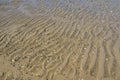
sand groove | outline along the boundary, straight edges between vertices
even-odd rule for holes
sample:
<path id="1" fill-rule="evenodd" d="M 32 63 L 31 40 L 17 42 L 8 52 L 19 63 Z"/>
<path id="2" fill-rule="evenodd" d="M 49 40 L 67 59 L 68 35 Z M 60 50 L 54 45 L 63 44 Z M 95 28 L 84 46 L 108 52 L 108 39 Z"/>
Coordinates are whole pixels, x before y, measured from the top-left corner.
<path id="1" fill-rule="evenodd" d="M 87 32 L 92 28 L 85 29 L 83 28 L 79 30 L 77 34 L 76 31 L 76 26 L 71 24 L 68 25 L 64 23 L 57 25 L 58 23 L 51 21 L 43 19 L 42 19 L 30 25 L 27 25 L 30 27 L 31 25 L 31 29 L 26 29 L 23 31 L 17 31 L 11 33 L 15 33 L 14 35 L 5 33 L 1 31 L 0 44 L 2 45 L 1 48 L 2 49 L 5 47 L 7 47 L 3 50 L 0 51 L 2 51 L 8 55 L 9 53 L 9 55 L 8 59 L 13 62 L 15 66 L 17 65 L 16 63 L 20 64 L 21 66 L 24 59 L 22 60 L 23 56 L 23 52 L 25 56 L 29 55 L 32 60 L 31 59 L 25 67 L 24 68 L 28 68 L 25 73 L 32 72 L 28 74 L 35 76 L 40 76 L 42 79 L 42 75 L 45 74 L 47 75 L 45 76 L 52 80 L 55 73 L 57 76 L 56 70 L 59 69 L 59 74 L 61 74 L 67 78 L 68 78 L 66 72 L 68 64 L 70 65 L 69 58 L 70 60 L 70 55 L 72 55 L 74 51 L 75 53 L 77 48 L 75 49 L 73 48 L 75 48 L 72 44 L 76 43 L 76 41 L 79 41 L 78 44 L 82 44 L 80 46 L 82 50 L 81 53 L 78 49 L 77 55 L 81 56 L 80 63 L 80 72 L 84 72 L 88 71 L 91 76 L 95 76 L 98 80 L 101 80 L 107 73 L 108 77 L 111 75 L 115 78 L 115 76 L 118 76 L 118 74 L 115 74 L 116 70 L 118 67 L 113 64 L 113 63 L 115 60 L 119 67 L 119 50 L 114 50 L 112 49 L 118 49 L 118 47 L 120 46 L 116 45 L 120 41 L 114 41 L 118 39 L 115 39 L 111 40 L 111 33 L 104 32 L 103 28 L 99 29 L 100 30 L 95 32 L 97 32 L 96 35 L 88 35 L 88 33 L 92 31 Z M 60 63 L 56 63 L 56 60 L 52 59 L 55 56 L 59 56 L 57 55 L 62 55 L 61 58 L 61 60 L 63 60 L 62 64 Z M 46 59 L 42 59 L 42 56 L 40 56 L 42 50 L 46 50 L 47 51 L 44 56 Z M 104 43 L 99 41 L 98 39 L 99 39 L 104 35 L 105 42 Z M 40 34 L 45 36 L 47 37 L 36 38 L 38 37 L 36 36 L 40 36 Z M 74 40 L 74 38 L 79 37 L 80 34 L 81 36 L 81 38 L 77 40 L 78 39 Z M 49 60 L 47 60 L 47 58 L 49 59 L 50 58 L 46 56 L 49 55 L 51 55 L 51 59 Z M 64 58 L 62 58 L 63 55 L 67 56 L 64 62 Z M 106 48 L 106 52 L 104 49 L 103 43 L 104 44 Z M 72 49 L 73 47 L 72 51 L 69 50 L 71 45 Z M 108 36 L 106 39 L 105 35 L 109 35 Z M 76 76 L 75 73 L 75 69 L 74 71 L 74 75 Z M 31 49 L 31 52 L 27 50 Z M 31 55 L 31 53 L 34 53 L 34 55 Z M 74 58 L 78 60 L 80 59 L 78 58 Z M 42 34 L 40 33 L 44 32 L 44 34 Z M 11 37 L 11 38 L 8 36 L 9 34 Z M 114 48 L 114 43 L 116 47 Z M 74 64 L 73 66 L 72 70 L 74 68 Z M 39 72 L 38 70 L 41 68 L 41 69 Z M 43 73 L 42 72 L 41 74 L 42 70 L 44 70 Z M 104 71 L 109 71 L 105 73 Z M 80 73 L 82 77 L 83 74 Z M 68 41 L 71 41 L 69 44 Z M 68 42 L 69 48 L 67 45 Z M 96 50 L 99 49 L 99 52 Z M 21 68 L 22 71 L 24 69 L 22 68 Z M 65 67 L 65 73 L 64 70 L 63 70 Z M 104 70 L 104 69 L 108 69 L 109 70 Z M 108 55 L 108 59 L 107 57 L 106 55 Z M 107 67 L 109 68 L 105 68 L 105 66 Z M 98 63 L 96 62 L 97 60 L 98 62 Z M 37 24 L 39 25 L 34 25 Z M 97 31 L 97 26 L 96 29 Z M 37 31 L 39 32 L 34 32 Z M 95 37 L 95 36 L 96 36 L 96 40 Z M 41 40 L 43 41 L 38 41 Z M 57 62 L 59 61 L 58 59 Z M 106 63 L 107 60 L 107 65 Z M 114 67 L 115 69 L 112 68 Z M 85 72 L 84 75 L 86 74 Z M 66 48 L 65 46 L 66 44 Z M 15 60 L 15 64 L 14 62 Z M 95 65 L 96 63 L 96 67 Z M 31 64 L 31 68 L 30 66 Z M 58 66 L 59 64 L 59 68 Z M 94 69 L 95 67 L 95 71 Z"/>
<path id="2" fill-rule="evenodd" d="M 37 15 L 37 12 L 29 13 L 34 16 L 27 15 L 24 11 L 15 10 L 8 12 L 7 16 L 0 14 L 0 57 L 5 57 L 5 61 L 8 61 L 10 67 L 6 69 L 10 71 L 5 73 L 1 78 L 2 73 L 0 73 L 0 79 L 4 80 L 13 79 L 17 80 L 19 77 L 19 80 L 76 80 L 119 80 L 120 78 L 120 31 L 119 24 L 120 20 L 118 16 L 119 12 L 109 11 L 107 3 L 105 8 L 102 3 L 97 4 L 95 3 L 91 3 L 89 5 L 82 5 L 81 3 L 85 1 L 81 1 L 80 8 L 75 7 L 75 1 L 60 1 L 53 2 L 55 7 L 50 7 L 46 1 L 41 1 L 41 5 L 35 10 L 40 10 Z M 28 13 L 31 12 L 30 9 L 25 8 L 25 4 L 23 4 L 24 10 L 27 10 Z M 19 74 L 15 75 L 14 71 L 8 69 L 12 69 L 14 68 Z M 90 8 L 97 5 L 94 9 Z M 97 11 L 98 8 L 101 11 Z M 0 63 L 2 66 L 2 60 Z M 31 5 L 29 7 L 33 8 Z M 20 74 L 20 77 L 17 76 Z M 67 6 L 66 8 L 63 6 Z M 42 10 L 44 10 L 44 14 Z M 0 71 L 1 72 L 1 68 Z"/>

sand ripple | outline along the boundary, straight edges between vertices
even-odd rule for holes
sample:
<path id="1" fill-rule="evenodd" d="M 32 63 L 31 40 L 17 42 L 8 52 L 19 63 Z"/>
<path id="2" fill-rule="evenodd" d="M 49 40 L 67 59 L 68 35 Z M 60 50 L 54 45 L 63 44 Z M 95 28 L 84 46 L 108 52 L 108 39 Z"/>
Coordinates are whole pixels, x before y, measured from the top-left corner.
<path id="1" fill-rule="evenodd" d="M 19 80 L 120 80 L 120 22 L 120 10 L 119 1 L 113 3 L 112 0 L 108 1 L 98 0 L 90 0 L 86 1 L 80 0 L 73 0 L 75 1 L 69 0 L 63 1 L 53 0 L 47 1 L 49 0 L 38 0 L 40 1 L 34 0 L 37 2 L 32 2 L 32 0 L 28 1 L 21 0 L 16 2 L 14 1 L 3 3 L 2 1 L 0 4 L 2 4 L 0 8 L 1 12 L 0 13 L 0 67 L 0 79 L 3 80 L 14 80 L 12 79 Z M 5 6 L 13 6 L 9 8 Z M 35 3 L 37 6 L 36 8 Z"/>

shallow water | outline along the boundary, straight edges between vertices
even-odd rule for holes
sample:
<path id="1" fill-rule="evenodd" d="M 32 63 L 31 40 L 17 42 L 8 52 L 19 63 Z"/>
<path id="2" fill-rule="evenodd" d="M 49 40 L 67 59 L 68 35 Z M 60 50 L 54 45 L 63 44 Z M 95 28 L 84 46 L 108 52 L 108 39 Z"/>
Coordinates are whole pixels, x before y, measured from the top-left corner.
<path id="1" fill-rule="evenodd" d="M 8 80 L 6 79 L 13 80 L 13 79 L 20 80 L 120 80 L 120 22 L 120 0 L 0 0 L 0 66 L 0 80 Z"/>
<path id="2" fill-rule="evenodd" d="M 88 7 L 89 9 L 99 13 L 106 11 L 110 11 L 108 10 L 115 12 L 120 12 L 120 1 L 118 0 L 65 0 L 67 1 L 59 0 L 17 0 L 19 1 L 15 0 L 0 0 L 0 4 L 2 2 L 7 2 L 7 3 L 12 5 L 10 6 L 15 6 L 12 4 L 10 4 L 15 2 L 20 5 L 17 6 L 19 6 L 18 8 L 22 6 L 22 8 L 24 8 L 27 6 L 30 6 L 34 8 L 38 8 L 42 6 L 43 4 L 46 10 L 48 8 L 62 7 L 66 8 L 68 7 L 68 8 L 77 9 L 75 8 L 81 6 L 79 5 L 84 5 L 84 7 Z M 24 12 L 26 11 L 21 11 Z M 21 9 L 23 10 L 25 9 Z M 15 7 L 16 9 L 16 6 Z M 69 5 L 69 7 L 68 6 Z"/>

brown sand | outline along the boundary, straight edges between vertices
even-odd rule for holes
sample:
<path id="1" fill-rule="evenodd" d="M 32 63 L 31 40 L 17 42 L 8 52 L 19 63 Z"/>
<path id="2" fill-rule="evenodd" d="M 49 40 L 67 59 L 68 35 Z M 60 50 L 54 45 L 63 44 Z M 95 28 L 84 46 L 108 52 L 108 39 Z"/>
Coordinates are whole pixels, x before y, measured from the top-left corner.
<path id="1" fill-rule="evenodd" d="M 0 0 L 0 80 L 120 80 L 120 0 L 25 0 L 9 0 L 12 2 L 7 2 L 7 0 Z"/>

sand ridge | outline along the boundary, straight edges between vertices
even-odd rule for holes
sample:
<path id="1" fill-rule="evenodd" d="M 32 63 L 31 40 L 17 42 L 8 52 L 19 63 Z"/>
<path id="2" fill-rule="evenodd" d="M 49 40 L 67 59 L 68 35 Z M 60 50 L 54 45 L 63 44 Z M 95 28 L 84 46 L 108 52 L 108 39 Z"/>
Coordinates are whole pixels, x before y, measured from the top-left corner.
<path id="1" fill-rule="evenodd" d="M 31 1 L 20 0 L 13 2 L 16 0 L 11 0 L 11 2 L 4 2 L 0 2 L 1 6 L 0 7 L 0 61 L 0 80 L 120 80 L 120 22 L 120 7 L 119 5 L 120 3 L 112 2 L 113 0 L 108 1 L 90 0 L 65 0 L 67 1 L 59 0 L 61 1 L 55 0 L 34 0 L 37 2 Z M 11 6 L 13 7 L 6 7 Z"/>

